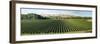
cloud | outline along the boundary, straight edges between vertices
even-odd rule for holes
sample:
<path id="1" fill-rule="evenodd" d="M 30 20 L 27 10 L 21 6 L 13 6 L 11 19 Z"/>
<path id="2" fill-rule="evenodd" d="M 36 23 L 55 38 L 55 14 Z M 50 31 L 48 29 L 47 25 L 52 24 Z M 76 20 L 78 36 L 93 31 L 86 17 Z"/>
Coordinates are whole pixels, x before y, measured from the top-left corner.
<path id="1" fill-rule="evenodd" d="M 49 9 L 27 9 L 23 8 L 25 9 L 21 9 L 21 12 L 22 14 L 33 13 L 39 14 L 43 16 L 47 16 L 52 15 L 50 16 L 55 15 L 63 15 L 61 14 L 65 15 L 69 15 L 80 16 L 92 16 L 92 11 L 88 11 L 87 9 L 87 11 L 79 10 L 61 10 Z"/>

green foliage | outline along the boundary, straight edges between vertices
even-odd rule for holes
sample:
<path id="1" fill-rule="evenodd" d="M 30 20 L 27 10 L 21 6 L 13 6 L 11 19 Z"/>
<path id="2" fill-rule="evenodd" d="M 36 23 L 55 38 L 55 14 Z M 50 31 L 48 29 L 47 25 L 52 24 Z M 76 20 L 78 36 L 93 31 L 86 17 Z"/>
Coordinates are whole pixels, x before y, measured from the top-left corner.
<path id="1" fill-rule="evenodd" d="M 41 16 L 41 15 L 33 13 L 30 13 L 26 14 L 21 14 L 21 19 L 23 20 L 27 19 L 25 20 L 30 19 L 49 19 L 49 18 Z"/>
<path id="2" fill-rule="evenodd" d="M 71 32 L 71 33 L 75 32 L 79 33 L 77 32 L 78 30 L 81 34 L 81 30 L 83 32 L 91 32 L 92 30 L 92 22 L 88 22 L 87 20 L 89 19 L 71 19 L 59 20 L 55 20 L 51 19 L 43 20 L 44 19 L 40 20 L 36 19 L 38 20 L 22 20 L 21 23 L 21 33 L 22 35 L 27 34 L 49 34 L 54 33 L 52 34 L 59 33 L 67 33 Z M 91 19 L 90 18 L 90 20 L 91 20 Z"/>
<path id="3" fill-rule="evenodd" d="M 92 17 L 82 17 L 79 16 L 75 17 L 67 17 L 64 19 L 92 19 Z"/>
<path id="4" fill-rule="evenodd" d="M 85 17 L 75 16 L 67 17 L 55 16 L 44 17 L 38 14 L 34 13 L 30 13 L 26 14 L 21 14 L 21 18 L 22 20 L 29 19 L 92 19 L 92 17 Z"/>
<path id="5" fill-rule="evenodd" d="M 38 14 L 34 13 L 29 13 L 27 14 L 21 14 L 21 33 L 22 35 L 27 34 L 49 34 L 54 33 L 52 34 L 59 33 L 68 33 L 72 32 L 70 33 L 77 32 L 75 33 L 81 32 L 79 33 L 83 32 L 81 33 L 86 32 L 92 32 L 92 22 L 87 20 L 91 20 L 93 18 L 91 17 L 87 17 L 73 16 L 66 17 L 58 16 L 54 16 L 44 17 Z"/>

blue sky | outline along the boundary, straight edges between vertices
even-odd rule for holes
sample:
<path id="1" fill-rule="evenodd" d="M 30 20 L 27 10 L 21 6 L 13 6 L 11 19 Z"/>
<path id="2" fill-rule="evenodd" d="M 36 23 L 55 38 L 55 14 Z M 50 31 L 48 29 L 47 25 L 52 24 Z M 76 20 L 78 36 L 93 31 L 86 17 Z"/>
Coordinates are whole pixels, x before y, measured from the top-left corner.
<path id="1" fill-rule="evenodd" d="M 67 10 L 63 9 L 49 9 L 37 8 L 21 8 L 21 14 L 23 14 L 34 13 L 42 15 L 45 14 L 45 16 L 49 16 L 47 15 L 50 14 L 55 15 L 53 14 L 59 15 L 57 14 L 62 15 L 62 14 L 69 15 L 79 16 L 86 17 L 92 17 L 92 11 L 86 10 L 71 10 L 65 9 Z"/>

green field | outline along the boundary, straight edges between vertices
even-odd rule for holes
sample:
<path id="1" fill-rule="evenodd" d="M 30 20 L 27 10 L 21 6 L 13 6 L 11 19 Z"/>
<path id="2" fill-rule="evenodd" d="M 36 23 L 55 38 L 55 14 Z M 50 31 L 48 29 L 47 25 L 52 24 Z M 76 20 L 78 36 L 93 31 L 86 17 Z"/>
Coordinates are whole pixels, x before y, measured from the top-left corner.
<path id="1" fill-rule="evenodd" d="M 65 19 L 61 20 L 47 19 L 43 20 L 41 19 L 39 20 L 31 19 L 29 20 L 21 20 L 21 35 L 25 35 L 38 34 L 52 34 L 65 33 L 91 33 L 92 31 L 92 22 L 87 20 L 92 20 L 90 19 Z"/>

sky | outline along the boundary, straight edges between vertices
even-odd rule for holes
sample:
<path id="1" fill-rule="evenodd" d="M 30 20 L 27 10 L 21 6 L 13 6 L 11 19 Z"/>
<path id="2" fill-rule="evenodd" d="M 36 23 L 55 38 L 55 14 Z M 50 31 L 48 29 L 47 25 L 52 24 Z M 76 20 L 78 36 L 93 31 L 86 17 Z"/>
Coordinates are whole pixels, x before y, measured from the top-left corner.
<path id="1" fill-rule="evenodd" d="M 84 17 L 92 17 L 92 11 L 86 10 L 74 10 L 62 9 L 49 9 L 37 8 L 21 8 L 21 14 L 25 14 L 32 13 L 38 14 L 44 16 L 50 16 L 51 14 L 51 16 L 55 15 L 55 16 L 64 14 L 65 15 L 71 15 Z"/>

